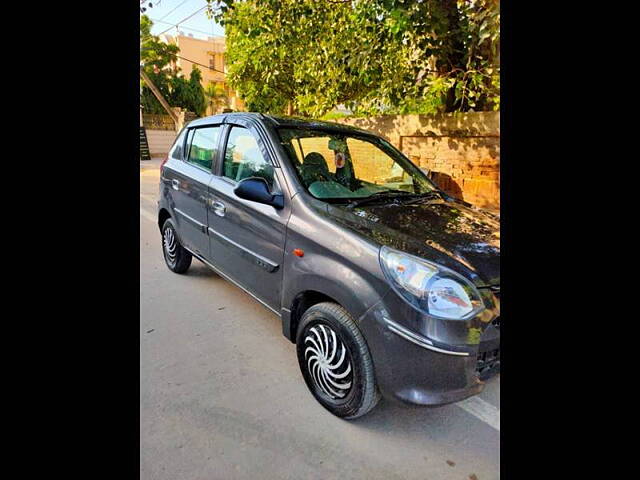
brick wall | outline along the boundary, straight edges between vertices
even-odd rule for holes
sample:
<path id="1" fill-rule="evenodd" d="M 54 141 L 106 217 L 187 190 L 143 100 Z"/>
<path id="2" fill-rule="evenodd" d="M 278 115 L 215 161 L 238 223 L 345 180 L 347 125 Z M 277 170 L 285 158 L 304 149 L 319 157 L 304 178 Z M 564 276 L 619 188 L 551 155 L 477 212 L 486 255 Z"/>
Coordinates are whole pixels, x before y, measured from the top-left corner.
<path id="1" fill-rule="evenodd" d="M 406 154 L 416 164 L 431 171 L 433 180 L 442 188 L 452 195 L 481 207 L 498 210 L 500 205 L 500 141 L 499 112 L 478 112 L 465 114 L 417 115 L 391 115 L 352 119 L 348 118 L 336 121 L 371 131 L 385 138 Z"/>

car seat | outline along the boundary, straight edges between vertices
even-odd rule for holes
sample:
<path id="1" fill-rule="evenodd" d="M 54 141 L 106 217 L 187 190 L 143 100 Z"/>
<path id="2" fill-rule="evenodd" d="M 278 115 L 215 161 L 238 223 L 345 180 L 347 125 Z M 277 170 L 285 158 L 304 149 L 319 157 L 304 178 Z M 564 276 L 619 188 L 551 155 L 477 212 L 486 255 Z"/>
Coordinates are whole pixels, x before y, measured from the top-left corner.
<path id="1" fill-rule="evenodd" d="M 311 152 L 306 155 L 300 168 L 301 177 L 307 186 L 308 186 L 317 181 L 330 181 L 332 180 L 330 171 L 329 171 L 327 163 L 324 157 L 319 152 Z"/>

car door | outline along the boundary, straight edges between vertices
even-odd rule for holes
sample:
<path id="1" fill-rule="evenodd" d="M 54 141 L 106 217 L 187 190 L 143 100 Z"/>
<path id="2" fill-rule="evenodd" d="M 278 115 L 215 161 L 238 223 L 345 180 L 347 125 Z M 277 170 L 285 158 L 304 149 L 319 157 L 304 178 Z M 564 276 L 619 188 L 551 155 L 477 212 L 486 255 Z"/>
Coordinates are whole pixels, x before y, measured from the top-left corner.
<path id="1" fill-rule="evenodd" d="M 208 186 L 212 176 L 211 169 L 217 154 L 221 129 L 220 125 L 192 128 L 188 130 L 187 135 L 184 161 L 172 163 L 170 169 L 166 176 L 170 179 L 173 203 L 177 230 L 183 245 L 188 249 L 204 258 L 209 258 L 209 241 L 207 231 L 207 212 Z"/>
<path id="2" fill-rule="evenodd" d="M 291 210 L 285 194 L 285 208 L 280 209 L 239 198 L 233 191 L 241 179 L 258 176 L 265 178 L 272 190 L 281 192 L 284 179 L 279 168 L 275 168 L 263 140 L 255 129 L 249 125 L 227 125 L 224 137 L 224 147 L 219 164 L 209 186 L 210 195 L 209 228 L 210 253 L 214 264 L 224 273 L 268 307 L 279 313 L 280 309 L 282 276 L 286 223 Z"/>

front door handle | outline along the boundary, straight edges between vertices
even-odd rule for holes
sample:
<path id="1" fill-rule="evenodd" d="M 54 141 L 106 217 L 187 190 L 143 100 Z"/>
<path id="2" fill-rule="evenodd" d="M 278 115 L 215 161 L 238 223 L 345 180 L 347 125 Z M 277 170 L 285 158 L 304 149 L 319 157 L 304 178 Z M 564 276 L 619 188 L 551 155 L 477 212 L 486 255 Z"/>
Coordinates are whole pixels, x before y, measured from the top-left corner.
<path id="1" fill-rule="evenodd" d="M 180 184 L 179 180 L 175 179 L 173 179 L 172 182 L 172 188 L 175 190 L 179 190 L 179 186 Z"/>
<path id="2" fill-rule="evenodd" d="M 215 214 L 221 217 L 224 217 L 226 208 L 224 204 L 222 202 L 218 201 L 214 201 L 212 204 L 212 208 Z"/>

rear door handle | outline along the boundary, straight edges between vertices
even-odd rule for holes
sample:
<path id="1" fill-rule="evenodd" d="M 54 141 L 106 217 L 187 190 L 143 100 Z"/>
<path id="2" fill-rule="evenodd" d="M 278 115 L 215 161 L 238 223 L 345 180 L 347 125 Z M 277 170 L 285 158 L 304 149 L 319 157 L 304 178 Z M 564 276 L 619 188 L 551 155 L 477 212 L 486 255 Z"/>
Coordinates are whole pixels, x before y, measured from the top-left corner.
<path id="1" fill-rule="evenodd" d="M 218 201 L 214 201 L 212 204 L 212 208 L 215 214 L 221 217 L 224 217 L 226 208 L 224 204 L 222 202 Z"/>
<path id="2" fill-rule="evenodd" d="M 172 182 L 172 188 L 175 190 L 179 190 L 179 186 L 180 184 L 179 180 L 175 179 L 173 179 Z"/>

